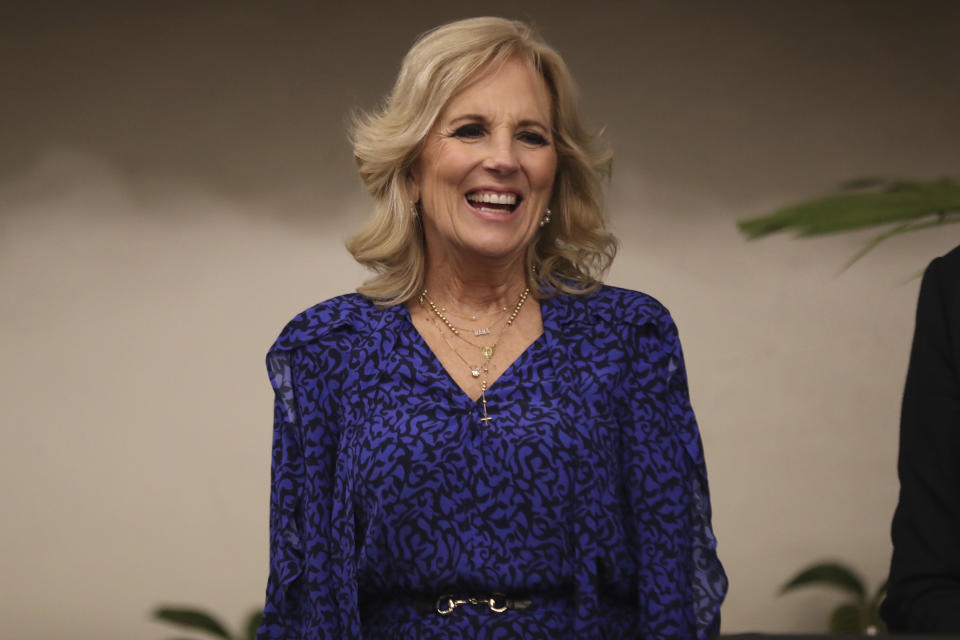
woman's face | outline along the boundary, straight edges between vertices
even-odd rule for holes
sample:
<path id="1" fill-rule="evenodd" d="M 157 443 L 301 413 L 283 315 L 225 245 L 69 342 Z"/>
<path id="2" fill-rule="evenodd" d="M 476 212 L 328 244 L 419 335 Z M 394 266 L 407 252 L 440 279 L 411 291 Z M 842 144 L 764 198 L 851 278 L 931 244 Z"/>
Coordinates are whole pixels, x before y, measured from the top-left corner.
<path id="1" fill-rule="evenodd" d="M 470 257 L 514 259 L 521 257 L 534 236 L 550 200 L 557 164 L 557 156 L 552 137 L 551 102 L 545 82 L 529 65 L 517 58 L 504 64 L 496 73 L 485 75 L 452 98 L 444 108 L 427 140 L 422 155 L 412 174 L 411 196 L 420 203 L 428 252 L 433 264 Z"/>

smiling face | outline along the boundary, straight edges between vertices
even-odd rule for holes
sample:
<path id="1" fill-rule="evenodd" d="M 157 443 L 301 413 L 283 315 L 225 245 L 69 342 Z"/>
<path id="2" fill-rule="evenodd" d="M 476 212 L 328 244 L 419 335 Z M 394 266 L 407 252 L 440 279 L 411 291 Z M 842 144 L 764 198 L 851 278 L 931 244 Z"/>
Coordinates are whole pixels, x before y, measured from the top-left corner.
<path id="1" fill-rule="evenodd" d="M 533 239 L 550 200 L 557 166 L 557 157 L 552 134 L 550 95 L 543 79 L 524 61 L 513 58 L 494 73 L 483 76 L 451 99 L 440 114 L 411 177 L 411 197 L 420 202 L 428 253 L 434 267 L 446 261 L 477 257 L 521 261 L 526 248 Z"/>

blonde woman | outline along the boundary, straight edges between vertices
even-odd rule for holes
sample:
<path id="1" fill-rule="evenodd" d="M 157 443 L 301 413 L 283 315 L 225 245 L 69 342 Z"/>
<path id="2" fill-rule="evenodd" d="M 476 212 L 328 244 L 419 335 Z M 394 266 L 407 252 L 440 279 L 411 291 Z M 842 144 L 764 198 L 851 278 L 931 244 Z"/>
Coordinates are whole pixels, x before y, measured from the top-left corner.
<path id="1" fill-rule="evenodd" d="M 642 293 L 606 287 L 599 280 L 615 255 L 615 240 L 605 227 L 600 180 L 609 167 L 609 156 L 579 123 L 572 80 L 560 56 L 523 23 L 496 18 L 479 18 L 447 24 L 423 35 L 407 55 L 393 90 L 381 110 L 358 116 L 353 133 L 356 162 L 377 209 L 373 218 L 347 245 L 356 259 L 376 273 L 357 293 L 325 301 L 291 320 L 267 356 L 276 397 L 271 504 L 271 561 L 261 638 L 703 638 L 717 634 L 726 578 L 716 556 L 702 448 L 690 403 L 677 331 L 666 309 Z"/>

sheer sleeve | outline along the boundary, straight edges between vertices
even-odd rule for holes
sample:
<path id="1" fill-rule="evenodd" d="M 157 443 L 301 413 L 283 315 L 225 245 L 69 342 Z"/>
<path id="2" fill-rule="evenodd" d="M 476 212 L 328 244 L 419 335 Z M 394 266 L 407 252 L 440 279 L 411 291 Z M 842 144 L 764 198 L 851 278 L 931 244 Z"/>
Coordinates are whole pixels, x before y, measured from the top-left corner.
<path id="1" fill-rule="evenodd" d="M 668 316 L 663 335 L 666 353 L 667 399 L 668 415 L 671 428 L 682 445 L 686 457 L 685 488 L 690 497 L 689 512 L 690 557 L 689 566 L 692 574 L 693 602 L 698 638 L 710 638 L 719 634 L 720 608 L 727 589 L 727 579 L 717 554 L 716 542 L 711 523 L 712 516 L 703 449 L 698 427 L 690 401 L 685 366 L 676 327 Z"/>
<path id="2" fill-rule="evenodd" d="M 298 400 L 300 392 L 294 365 L 296 353 L 274 347 L 267 356 L 267 368 L 275 394 L 270 503 L 270 564 L 263 617 L 257 640 L 290 640 L 304 638 L 339 638 L 333 581 L 322 577 L 330 573 L 331 555 L 329 500 L 308 500 L 308 455 L 310 459 L 311 494 L 330 497 L 333 487 L 312 486 L 318 484 L 332 484 L 333 451 L 322 442 L 310 442 L 306 436 Z M 316 458 L 307 451 L 318 451 L 322 454 Z"/>
<path id="3" fill-rule="evenodd" d="M 630 498 L 635 539 L 633 543 L 638 564 L 638 606 L 644 638 L 713 638 L 719 633 L 720 607 L 727 589 L 727 580 L 716 551 L 716 542 L 711 525 L 711 511 L 704 458 L 698 427 L 691 407 L 683 358 L 675 325 L 663 309 L 660 317 L 633 328 L 632 382 L 630 386 L 632 414 L 624 451 L 627 489 Z"/>

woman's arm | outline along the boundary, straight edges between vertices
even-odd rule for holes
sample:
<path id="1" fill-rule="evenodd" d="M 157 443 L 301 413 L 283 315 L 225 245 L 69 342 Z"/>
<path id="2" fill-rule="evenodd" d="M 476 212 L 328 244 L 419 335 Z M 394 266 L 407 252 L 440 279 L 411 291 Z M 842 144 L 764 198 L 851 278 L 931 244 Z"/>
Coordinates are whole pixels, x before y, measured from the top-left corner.
<path id="1" fill-rule="evenodd" d="M 651 637 L 672 637 L 678 635 L 703 640 L 719 634 L 720 608 L 727 589 L 727 580 L 717 555 L 711 520 L 711 510 L 703 451 L 698 426 L 691 406 L 683 357 L 675 325 L 666 310 L 660 308 L 659 316 L 633 329 L 632 375 L 627 389 L 631 398 L 630 436 L 626 440 L 626 479 L 635 523 L 637 555 L 640 561 L 638 599 L 644 632 Z"/>
<path id="2" fill-rule="evenodd" d="M 298 399 L 305 392 L 295 373 L 298 352 L 275 349 L 268 354 L 267 365 L 275 396 L 271 475 L 270 514 L 270 567 L 262 622 L 257 636 L 258 640 L 286 640 L 304 638 L 340 638 L 333 573 L 330 507 L 333 491 L 333 473 L 336 443 L 331 426 L 319 429 L 305 425 Z M 307 472 L 322 486 L 310 492 L 324 497 L 318 500 L 307 497 Z"/>

